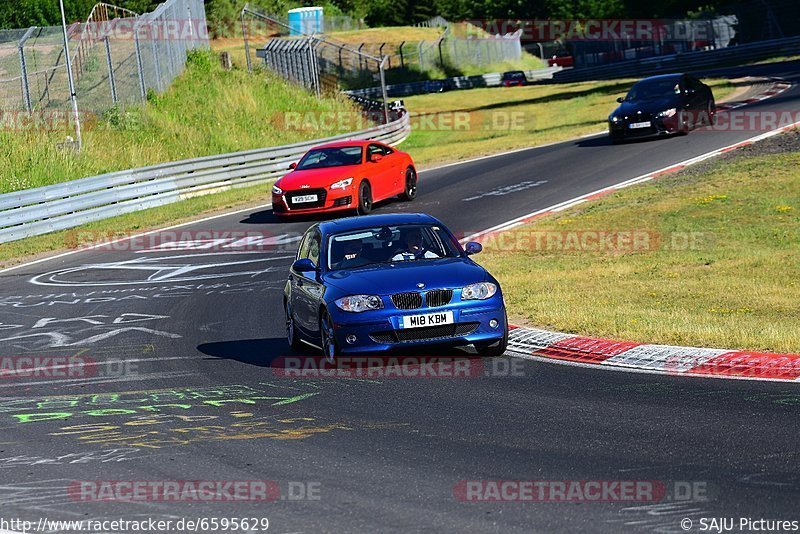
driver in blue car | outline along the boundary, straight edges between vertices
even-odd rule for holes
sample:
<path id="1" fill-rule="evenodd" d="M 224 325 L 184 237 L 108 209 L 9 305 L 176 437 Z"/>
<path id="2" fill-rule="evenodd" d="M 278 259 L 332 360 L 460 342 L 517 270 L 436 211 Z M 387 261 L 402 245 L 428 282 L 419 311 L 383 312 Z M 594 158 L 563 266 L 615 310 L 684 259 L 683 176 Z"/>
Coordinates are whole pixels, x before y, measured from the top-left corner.
<path id="1" fill-rule="evenodd" d="M 420 228 L 412 228 L 405 232 L 403 237 L 405 249 L 399 251 L 392 257 L 392 261 L 409 261 L 421 259 L 430 259 L 439 258 L 440 256 L 424 247 L 422 234 Z"/>

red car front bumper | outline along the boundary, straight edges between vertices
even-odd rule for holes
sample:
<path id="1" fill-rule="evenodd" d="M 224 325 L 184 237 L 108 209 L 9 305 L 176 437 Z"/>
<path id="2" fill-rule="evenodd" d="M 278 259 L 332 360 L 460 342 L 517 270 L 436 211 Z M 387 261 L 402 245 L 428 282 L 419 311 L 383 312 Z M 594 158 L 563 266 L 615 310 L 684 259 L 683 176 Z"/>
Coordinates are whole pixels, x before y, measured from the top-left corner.
<path id="1" fill-rule="evenodd" d="M 285 191 L 280 195 L 273 193 L 272 198 L 273 213 L 282 217 L 296 216 L 320 213 L 353 210 L 358 206 L 357 193 L 351 186 L 343 190 L 339 189 L 333 190 L 320 188 Z M 297 202 L 296 197 L 316 196 L 317 200 Z"/>

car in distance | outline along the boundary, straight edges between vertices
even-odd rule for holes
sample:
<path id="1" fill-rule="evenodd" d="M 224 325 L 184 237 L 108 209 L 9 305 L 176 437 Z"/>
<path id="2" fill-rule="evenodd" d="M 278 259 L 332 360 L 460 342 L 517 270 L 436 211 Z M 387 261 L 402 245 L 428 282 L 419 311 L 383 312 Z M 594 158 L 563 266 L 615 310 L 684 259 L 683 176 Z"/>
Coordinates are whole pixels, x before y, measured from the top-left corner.
<path id="1" fill-rule="evenodd" d="M 462 346 L 472 344 L 480 355 L 491 356 L 503 354 L 509 341 L 506 311 L 500 285 L 489 273 L 469 257 L 481 251 L 480 243 L 470 242 L 463 248 L 452 234 L 440 221 L 427 214 L 379 214 L 326 221 L 313 224 L 303 236 L 284 289 L 284 305 L 287 341 L 296 350 L 304 343 L 319 348 L 330 362 L 341 354 L 385 352 L 396 348 L 435 345 Z"/>
<path id="2" fill-rule="evenodd" d="M 627 139 L 674 134 L 686 134 L 692 129 L 707 124 L 713 124 L 716 111 L 715 101 L 711 89 L 694 76 L 683 74 L 669 74 L 646 78 L 634 84 L 625 97 L 616 99 L 620 104 L 608 117 L 609 136 L 614 143 Z"/>
<path id="3" fill-rule="evenodd" d="M 411 157 L 406 153 L 378 141 L 352 140 L 329 143 L 312 148 L 298 162 L 290 165 L 290 172 L 274 183 L 272 189 L 272 199 L 273 213 L 281 219 L 292 216 L 352 210 L 365 215 L 372 210 L 374 203 L 399 195 L 403 200 L 412 201 L 417 195 L 417 173 Z"/>
<path id="4" fill-rule="evenodd" d="M 503 73 L 501 77 L 501 85 L 505 87 L 519 86 L 523 86 L 527 84 L 527 78 L 524 72 L 520 70 L 515 71 L 508 71 Z"/>

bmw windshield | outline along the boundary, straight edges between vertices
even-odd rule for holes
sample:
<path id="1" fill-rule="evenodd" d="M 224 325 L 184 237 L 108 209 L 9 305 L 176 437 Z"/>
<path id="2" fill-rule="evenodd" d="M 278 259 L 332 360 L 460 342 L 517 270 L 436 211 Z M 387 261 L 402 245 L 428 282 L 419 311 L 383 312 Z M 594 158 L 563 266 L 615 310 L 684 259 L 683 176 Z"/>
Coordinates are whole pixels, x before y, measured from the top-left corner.
<path id="1" fill-rule="evenodd" d="M 446 230 L 439 225 L 405 224 L 370 228 L 334 235 L 329 238 L 328 255 L 328 266 L 329 270 L 350 269 L 373 265 L 460 257 L 462 253 L 461 249 L 454 237 Z"/>
<path id="2" fill-rule="evenodd" d="M 348 146 L 346 147 L 340 147 L 313 149 L 306 154 L 297 165 L 296 170 L 308 170 L 361 164 L 362 158 L 362 147 L 356 146 Z"/>
<path id="3" fill-rule="evenodd" d="M 665 80 L 645 80 L 635 84 L 630 90 L 624 100 L 628 102 L 633 102 L 645 100 L 650 100 L 673 96 L 680 94 L 680 85 L 676 79 L 667 79 Z"/>

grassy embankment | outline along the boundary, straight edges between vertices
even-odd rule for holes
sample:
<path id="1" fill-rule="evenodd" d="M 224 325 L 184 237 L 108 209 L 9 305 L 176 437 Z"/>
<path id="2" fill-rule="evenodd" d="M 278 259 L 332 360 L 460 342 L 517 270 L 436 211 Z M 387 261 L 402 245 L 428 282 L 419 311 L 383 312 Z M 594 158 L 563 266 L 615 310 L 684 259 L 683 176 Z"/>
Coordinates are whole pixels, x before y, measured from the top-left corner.
<path id="1" fill-rule="evenodd" d="M 642 342 L 800 353 L 800 315 L 797 308 L 800 292 L 800 152 L 747 156 L 740 154 L 646 184 L 626 188 L 610 196 L 537 220 L 535 224 L 513 230 L 505 238 L 489 237 L 486 253 L 477 258 L 502 281 L 511 317 L 523 323 L 561 331 Z M 650 245 L 634 252 L 630 246 L 616 252 L 591 251 L 569 242 L 569 235 L 581 237 L 585 231 L 648 232 Z M 546 244 L 548 234 L 563 239 L 564 246 Z M 518 248 L 515 244 L 522 235 L 530 239 Z M 540 245 L 534 245 L 537 234 L 543 236 Z"/>

